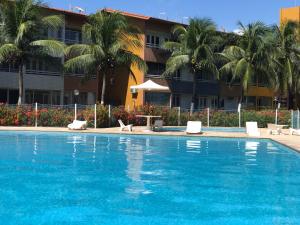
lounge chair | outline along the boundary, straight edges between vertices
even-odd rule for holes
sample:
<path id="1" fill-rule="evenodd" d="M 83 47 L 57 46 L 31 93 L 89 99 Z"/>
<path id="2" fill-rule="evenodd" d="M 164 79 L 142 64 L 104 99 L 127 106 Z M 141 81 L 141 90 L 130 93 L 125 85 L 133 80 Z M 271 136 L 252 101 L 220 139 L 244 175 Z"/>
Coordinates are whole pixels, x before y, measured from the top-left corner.
<path id="1" fill-rule="evenodd" d="M 163 126 L 163 120 L 155 120 L 153 127 L 153 130 L 156 131 L 161 131 Z"/>
<path id="2" fill-rule="evenodd" d="M 132 129 L 133 125 L 132 124 L 128 125 L 126 125 L 121 121 L 123 120 L 118 120 L 118 121 L 120 125 L 120 131 L 124 131 L 127 130 L 131 132 L 132 132 Z"/>
<path id="3" fill-rule="evenodd" d="M 68 127 L 68 129 L 73 130 L 85 130 L 87 127 L 87 121 L 83 121 L 75 120 L 74 121 L 66 127 Z"/>
<path id="4" fill-rule="evenodd" d="M 290 135 L 296 135 L 300 136 L 300 129 L 294 129 L 290 128 Z"/>
<path id="5" fill-rule="evenodd" d="M 267 124 L 268 132 L 268 134 L 275 135 L 280 135 L 282 132 L 281 128 L 277 126 L 275 125 L 277 124 L 269 124 L 271 123 Z"/>
<path id="6" fill-rule="evenodd" d="M 248 136 L 252 137 L 256 137 L 260 136 L 260 132 L 258 128 L 257 122 L 246 122 L 246 131 L 248 135 Z"/>
<path id="7" fill-rule="evenodd" d="M 188 121 L 187 126 L 186 133 L 189 134 L 198 134 L 202 133 L 202 122 L 200 121 Z"/>

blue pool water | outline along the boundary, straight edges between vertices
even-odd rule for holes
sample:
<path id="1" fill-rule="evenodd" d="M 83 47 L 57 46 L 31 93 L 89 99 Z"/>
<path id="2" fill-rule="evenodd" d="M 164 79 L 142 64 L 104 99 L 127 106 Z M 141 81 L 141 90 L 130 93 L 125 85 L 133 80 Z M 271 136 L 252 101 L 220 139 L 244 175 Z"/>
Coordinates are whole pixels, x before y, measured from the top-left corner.
<path id="1" fill-rule="evenodd" d="M 203 132 L 207 131 L 222 132 L 244 133 L 246 132 L 246 130 L 245 128 L 231 127 L 202 127 Z M 164 127 L 163 130 L 166 131 L 185 131 L 186 129 L 186 127 Z"/>
<path id="2" fill-rule="evenodd" d="M 0 132 L 0 224 L 43 225 L 97 224 L 112 225 L 118 224 L 131 225 L 171 225 L 225 224 L 229 225 L 246 224 L 300 224 L 300 154 L 268 140 L 233 139 L 186 137 L 129 136 L 84 134 Z"/>

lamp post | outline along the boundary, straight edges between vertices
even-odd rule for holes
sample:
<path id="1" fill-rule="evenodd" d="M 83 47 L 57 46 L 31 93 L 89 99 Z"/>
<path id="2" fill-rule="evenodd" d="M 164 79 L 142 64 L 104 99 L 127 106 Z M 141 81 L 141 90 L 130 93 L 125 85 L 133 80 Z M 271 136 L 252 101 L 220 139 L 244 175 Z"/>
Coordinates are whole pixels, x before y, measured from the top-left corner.
<path id="1" fill-rule="evenodd" d="M 74 96 L 75 110 L 75 120 L 77 120 L 77 103 L 79 94 L 79 90 L 75 89 L 74 92 Z"/>
<path id="2" fill-rule="evenodd" d="M 276 108 L 275 115 L 275 123 L 277 126 L 278 122 L 278 112 L 280 108 L 281 104 L 278 99 L 279 98 L 275 97 L 274 100 Z"/>

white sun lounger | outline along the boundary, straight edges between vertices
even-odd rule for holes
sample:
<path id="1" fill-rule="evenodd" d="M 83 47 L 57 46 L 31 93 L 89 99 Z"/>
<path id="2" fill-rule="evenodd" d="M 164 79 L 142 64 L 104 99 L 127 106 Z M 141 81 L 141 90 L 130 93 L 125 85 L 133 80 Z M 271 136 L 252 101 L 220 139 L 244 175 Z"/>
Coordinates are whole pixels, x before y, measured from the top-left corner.
<path id="1" fill-rule="evenodd" d="M 300 136 L 300 129 L 292 129 L 291 127 L 290 131 L 290 135 L 296 135 Z"/>
<path id="2" fill-rule="evenodd" d="M 70 130 L 85 130 L 87 127 L 87 121 L 84 121 L 74 120 L 72 123 L 67 126 Z"/>
<path id="3" fill-rule="evenodd" d="M 163 125 L 163 120 L 155 120 L 153 127 L 153 130 L 156 131 L 160 131 L 162 129 Z"/>
<path id="4" fill-rule="evenodd" d="M 258 137 L 260 136 L 260 132 L 258 128 L 257 122 L 246 122 L 246 131 L 248 135 L 248 136 L 253 137 Z"/>
<path id="5" fill-rule="evenodd" d="M 202 122 L 200 121 L 188 121 L 187 126 L 186 133 L 189 134 L 200 134 L 202 131 Z"/>
<path id="6" fill-rule="evenodd" d="M 132 132 L 132 129 L 133 125 L 132 124 L 128 125 L 126 125 L 121 121 L 123 120 L 118 120 L 118 121 L 120 125 L 120 131 L 124 131 L 127 130 L 131 132 Z"/>

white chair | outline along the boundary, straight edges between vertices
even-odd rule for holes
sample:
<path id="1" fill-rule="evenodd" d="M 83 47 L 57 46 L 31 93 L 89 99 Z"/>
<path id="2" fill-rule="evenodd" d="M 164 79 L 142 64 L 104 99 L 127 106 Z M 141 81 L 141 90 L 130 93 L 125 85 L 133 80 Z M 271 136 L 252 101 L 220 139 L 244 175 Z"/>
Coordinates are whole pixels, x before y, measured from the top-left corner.
<path id="1" fill-rule="evenodd" d="M 132 124 L 128 125 L 126 125 L 121 121 L 123 120 L 118 120 L 120 127 L 120 131 L 124 131 L 127 130 L 131 132 L 132 132 L 132 129 L 133 125 Z"/>
<path id="2" fill-rule="evenodd" d="M 296 135 L 300 136 L 300 129 L 294 129 L 290 128 L 290 135 Z"/>
<path id="3" fill-rule="evenodd" d="M 257 122 L 246 122 L 246 131 L 248 135 L 248 136 L 253 137 L 258 137 L 260 136 L 260 132 L 258 128 Z"/>
<path id="4" fill-rule="evenodd" d="M 271 123 L 267 124 L 268 132 L 268 134 L 275 135 L 280 135 L 282 132 L 281 128 L 277 126 L 275 125 L 277 124 L 269 124 Z"/>
<path id="5" fill-rule="evenodd" d="M 68 127 L 68 129 L 73 130 L 85 130 L 87 127 L 87 121 L 83 121 L 75 120 L 74 121 L 66 127 Z"/>
<path id="6" fill-rule="evenodd" d="M 189 134 L 198 134 L 202 133 L 202 122 L 200 121 L 188 121 L 187 126 L 186 133 Z"/>
<path id="7" fill-rule="evenodd" d="M 153 127 L 154 132 L 155 131 L 159 131 L 162 130 L 163 124 L 163 120 L 155 120 Z"/>

